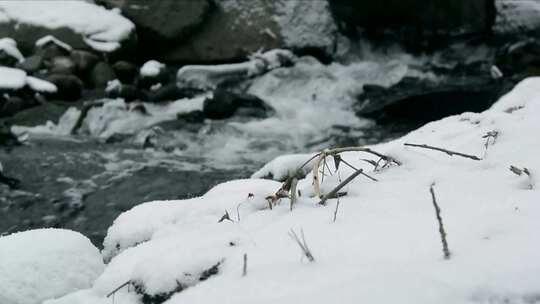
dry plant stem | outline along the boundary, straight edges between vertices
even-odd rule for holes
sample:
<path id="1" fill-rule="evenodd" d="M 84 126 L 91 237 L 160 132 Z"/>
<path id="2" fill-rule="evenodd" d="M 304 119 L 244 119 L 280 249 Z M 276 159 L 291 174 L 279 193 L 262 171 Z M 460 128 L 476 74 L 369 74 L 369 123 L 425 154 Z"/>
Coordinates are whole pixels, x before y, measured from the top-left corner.
<path id="1" fill-rule="evenodd" d="M 106 297 L 108 298 L 113 295 L 117 292 L 124 287 L 129 285 L 130 283 L 131 285 L 131 280 L 130 280 L 126 282 L 121 285 L 112 291 L 108 294 L 107 295 Z"/>
<path id="2" fill-rule="evenodd" d="M 354 170 L 358 171 L 360 169 L 358 169 L 347 162 L 341 158 L 341 162 L 342 162 L 346 165 L 353 169 Z M 377 182 L 378 180 L 363 172 L 361 174 L 366 177 L 372 180 L 373 181 Z"/>
<path id="3" fill-rule="evenodd" d="M 247 253 L 244 253 L 243 258 L 243 268 L 242 275 L 244 278 L 247 274 Z"/>
<path id="4" fill-rule="evenodd" d="M 294 210 L 293 209 L 293 207 L 297 200 L 297 191 L 296 193 L 297 188 L 298 180 L 297 178 L 293 178 L 291 183 L 290 194 L 290 211 Z"/>
<path id="5" fill-rule="evenodd" d="M 301 249 L 303 253 L 310 262 L 312 262 L 315 260 L 305 240 L 305 238 L 303 230 L 301 228 L 301 240 L 296 233 L 292 228 L 289 233 L 289 236 L 298 244 Z"/>
<path id="6" fill-rule="evenodd" d="M 338 194 L 337 199 L 336 207 L 335 209 L 333 218 L 333 222 L 335 223 L 337 218 L 337 215 L 340 203 L 340 197 Z M 338 171 L 338 179 L 341 184 L 341 181 L 342 183 L 340 174 Z"/>
<path id="7" fill-rule="evenodd" d="M 434 189 L 434 182 L 430 187 L 430 191 L 432 199 L 432 202 L 434 206 L 436 212 L 436 216 L 439 226 L 439 231 L 443 248 L 443 252 L 445 260 L 450 258 L 450 252 L 448 246 L 448 244 L 446 238 L 446 233 L 443 225 L 440 208 L 437 203 L 435 194 Z"/>
<path id="8" fill-rule="evenodd" d="M 361 169 L 356 171 L 352 174 L 345 180 L 342 182 L 327 194 L 322 197 L 318 204 L 321 205 L 325 205 L 327 200 L 330 198 L 336 196 L 339 190 L 340 190 L 346 185 L 363 172 L 363 170 Z"/>
<path id="9" fill-rule="evenodd" d="M 476 156 L 462 153 L 448 150 L 446 149 L 436 147 L 427 145 L 425 144 L 414 144 L 406 143 L 403 145 L 407 146 L 423 148 L 437 151 L 445 153 L 451 156 L 455 156 L 454 155 L 479 161 L 483 159 Z"/>

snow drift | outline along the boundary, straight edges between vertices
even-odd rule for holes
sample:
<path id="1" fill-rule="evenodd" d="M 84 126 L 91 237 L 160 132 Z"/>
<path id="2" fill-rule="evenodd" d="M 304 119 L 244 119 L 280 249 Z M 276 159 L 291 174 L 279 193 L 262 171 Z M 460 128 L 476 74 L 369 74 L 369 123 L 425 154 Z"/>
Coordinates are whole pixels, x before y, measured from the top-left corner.
<path id="1" fill-rule="evenodd" d="M 117 287 L 124 286 L 114 293 L 117 303 L 139 303 L 141 298 L 160 299 L 168 304 L 187 303 L 297 303 L 298 299 L 310 303 L 395 303 L 529 303 L 540 296 L 539 223 L 540 210 L 535 175 L 540 169 L 539 149 L 540 138 L 532 133 L 540 128 L 540 77 L 525 80 L 488 110 L 480 114 L 466 113 L 431 123 L 397 140 L 370 148 L 399 160 L 401 164 L 375 170 L 368 161 L 378 161 L 378 157 L 368 153 L 350 152 L 341 154 L 347 163 L 372 175 L 378 182 L 359 176 L 342 189 L 347 195 L 340 198 L 340 205 L 336 212 L 337 199 L 330 199 L 325 207 L 316 204 L 311 173 L 297 184 L 300 195 L 293 210 L 289 211 L 289 198 L 281 198 L 271 209 L 268 200 L 282 187 L 280 182 L 258 179 L 233 181 L 219 185 L 200 198 L 181 201 L 162 201 L 143 204 L 121 215 L 110 228 L 105 241 L 103 254 L 110 263 L 91 289 L 80 291 L 46 304 L 107 303 L 107 295 Z M 449 260 L 443 259 L 437 222 L 429 190 L 433 183 L 447 234 L 451 256 Z M 327 193 L 355 170 L 342 164 L 338 171 L 327 169 L 321 185 L 321 193 Z M 304 259 L 299 248 L 286 234 L 292 229 L 303 232 L 315 258 L 313 264 Z M 283 157 L 265 170 L 276 176 L 287 175 L 299 162 L 297 154 L 291 159 Z M 476 156 L 481 160 L 449 155 L 433 150 L 404 146 L 404 143 L 426 144 Z M 527 168 L 530 175 L 518 175 L 508 169 L 512 166 Z M 247 275 L 243 276 L 244 254 L 247 254 Z M 202 274 L 213 268 L 212 275 L 202 280 Z"/>

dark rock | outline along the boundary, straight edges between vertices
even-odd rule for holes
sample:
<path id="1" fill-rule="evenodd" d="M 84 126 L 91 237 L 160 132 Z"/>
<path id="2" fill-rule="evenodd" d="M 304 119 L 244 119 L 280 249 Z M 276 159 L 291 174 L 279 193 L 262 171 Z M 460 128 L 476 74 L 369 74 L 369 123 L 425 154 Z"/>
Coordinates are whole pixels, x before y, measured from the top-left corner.
<path id="1" fill-rule="evenodd" d="M 274 111 L 263 101 L 254 95 L 234 93 L 220 89 L 217 89 L 211 98 L 205 99 L 203 106 L 203 112 L 205 117 L 212 119 L 222 119 L 229 118 L 237 114 L 253 117 L 267 117 L 269 113 Z"/>
<path id="2" fill-rule="evenodd" d="M 7 120 L 9 124 L 14 125 L 30 126 L 43 125 L 48 121 L 53 121 L 51 122 L 57 123 L 62 115 L 64 114 L 68 107 L 67 105 L 58 104 L 56 103 L 48 102 L 43 104 L 32 107 L 19 112 Z"/>
<path id="3" fill-rule="evenodd" d="M 2 66 L 15 67 L 18 62 L 17 58 L 14 57 L 4 51 L 5 50 L 0 50 L 0 66 Z"/>
<path id="4" fill-rule="evenodd" d="M 512 74 L 521 73 L 529 76 L 540 75 L 539 70 L 540 72 L 540 40 L 539 40 L 533 38 L 517 42 L 508 45 L 497 53 L 496 64 L 502 70 L 503 74 Z"/>
<path id="5" fill-rule="evenodd" d="M 36 54 L 40 55 L 43 59 L 43 60 L 47 61 L 51 60 L 56 57 L 66 57 L 70 56 L 70 50 L 67 50 L 67 49 L 52 42 L 48 42 L 48 43 L 42 45 L 38 47 L 35 53 Z"/>
<path id="6" fill-rule="evenodd" d="M 71 58 L 75 65 L 76 69 L 76 73 L 82 77 L 87 77 L 91 72 L 94 67 L 100 60 L 99 56 L 89 51 L 83 50 L 73 50 L 71 53 Z"/>
<path id="7" fill-rule="evenodd" d="M 58 56 L 60 57 L 55 57 L 45 62 L 45 65 L 48 69 L 50 74 L 74 74 L 76 66 L 71 57 L 67 56 Z"/>
<path id="8" fill-rule="evenodd" d="M 108 63 L 104 62 L 98 62 L 94 67 L 91 73 L 90 77 L 90 81 L 91 85 L 95 88 L 105 88 L 108 82 L 117 79 L 113 69 Z"/>
<path id="9" fill-rule="evenodd" d="M 502 81 L 495 81 L 488 77 L 470 76 L 466 78 L 449 78 L 442 83 L 408 77 L 390 88 L 364 91 L 358 98 L 359 102 L 355 107 L 358 116 L 373 118 L 382 124 L 406 125 L 411 130 L 428 122 L 469 111 L 474 112 L 481 112 L 490 107 L 495 101 L 512 87 L 513 83 Z"/>
<path id="10" fill-rule="evenodd" d="M 121 85 L 119 87 L 109 91 L 107 95 L 111 98 L 122 98 L 127 102 L 131 102 L 137 100 L 146 100 L 148 99 L 145 93 L 133 85 Z"/>
<path id="11" fill-rule="evenodd" d="M 496 14 L 494 0 L 479 0 L 475 1 L 465 0 L 442 0 L 438 1 L 408 0 L 355 1 L 342 0 L 329 0 L 330 6 L 336 18 L 340 23 L 345 24 L 347 29 L 353 29 L 357 27 L 363 27 L 369 31 L 382 33 L 390 31 L 396 36 L 408 44 L 417 45 L 426 39 L 435 38 L 439 36 L 448 37 L 459 35 L 481 34 L 489 32 L 494 23 Z"/>
<path id="12" fill-rule="evenodd" d="M 126 84 L 133 84 L 137 76 L 139 71 L 136 65 L 130 62 L 126 61 L 116 61 L 118 62 L 114 63 L 112 67 L 117 77 L 120 81 L 121 83 Z"/>
<path id="13" fill-rule="evenodd" d="M 26 102 L 23 98 L 16 96 L 11 96 L 3 103 L 0 112 L 0 117 L 12 116 L 13 115 L 23 110 L 29 106 L 28 102 Z"/>
<path id="14" fill-rule="evenodd" d="M 169 84 L 161 87 L 150 94 L 150 101 L 156 102 L 177 100 L 184 98 L 190 98 L 200 91 L 196 91 L 198 90 L 182 89 L 178 88 L 176 84 Z"/>
<path id="15" fill-rule="evenodd" d="M 34 73 L 40 70 L 43 66 L 43 57 L 40 55 L 33 55 L 29 57 L 28 58 L 27 56 L 23 62 L 18 64 L 17 67 L 27 72 L 28 73 Z"/>
<path id="16" fill-rule="evenodd" d="M 83 87 L 83 83 L 78 77 L 73 75 L 59 74 L 52 74 L 47 76 L 46 80 L 56 85 L 59 91 L 53 95 L 60 100 L 73 101 L 80 99 Z"/>
<path id="17" fill-rule="evenodd" d="M 9 125 L 5 124 L 4 122 L 0 122 L 0 146 L 15 146 L 20 145 L 20 143 L 17 138 L 11 131 Z"/>

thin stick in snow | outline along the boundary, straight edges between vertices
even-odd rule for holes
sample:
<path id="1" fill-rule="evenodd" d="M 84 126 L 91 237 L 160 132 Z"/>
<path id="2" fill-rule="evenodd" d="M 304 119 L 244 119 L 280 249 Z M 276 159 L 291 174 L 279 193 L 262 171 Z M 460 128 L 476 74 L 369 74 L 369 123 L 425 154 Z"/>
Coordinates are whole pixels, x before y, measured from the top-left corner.
<path id="1" fill-rule="evenodd" d="M 113 295 L 117 292 L 124 287 L 129 285 L 130 283 L 131 285 L 131 280 L 129 280 L 118 287 L 116 288 L 108 294 L 107 295 L 106 297 L 108 298 Z"/>
<path id="2" fill-rule="evenodd" d="M 491 144 L 491 145 L 495 144 L 496 141 L 499 133 L 498 131 L 489 131 L 483 137 L 481 137 L 486 139 L 486 141 L 484 145 L 485 148 L 484 153 L 484 158 L 486 157 L 488 148 L 490 144 L 490 139 L 492 139 Z"/>
<path id="3" fill-rule="evenodd" d="M 292 179 L 290 190 L 290 211 L 294 210 L 293 209 L 293 207 L 297 200 L 297 192 L 296 194 L 297 188 L 298 180 L 296 177 Z"/>
<path id="4" fill-rule="evenodd" d="M 436 212 L 436 216 L 439 226 L 439 231 L 443 248 L 444 258 L 449 260 L 450 256 L 450 252 L 448 246 L 448 244 L 446 238 L 446 233 L 443 224 L 440 207 L 437 203 L 435 194 L 434 189 L 434 184 L 435 186 L 434 182 L 430 187 L 430 191 L 432 199 L 433 204 Z"/>
<path id="5" fill-rule="evenodd" d="M 346 185 L 363 172 L 363 169 L 361 169 L 356 171 L 352 174 L 345 180 L 342 182 L 327 194 L 322 197 L 318 204 L 321 205 L 325 205 L 328 199 L 333 197 L 338 194 L 339 190 L 340 190 Z"/>
<path id="6" fill-rule="evenodd" d="M 447 154 L 451 156 L 455 156 L 454 155 L 479 161 L 483 159 L 476 156 L 462 153 L 445 149 L 427 145 L 425 144 L 414 144 L 406 143 L 403 145 L 407 146 L 423 148 L 437 151 L 446 153 Z"/>
<path id="7" fill-rule="evenodd" d="M 310 262 L 313 262 L 315 259 L 312 254 L 306 242 L 303 230 L 301 228 L 301 240 L 300 238 L 292 228 L 289 233 L 289 236 L 298 244 L 301 249 L 303 253 Z"/>
<path id="8" fill-rule="evenodd" d="M 349 167 L 356 171 L 360 170 L 358 169 L 346 161 L 338 155 L 334 156 L 337 158 L 339 158 L 339 162 L 342 162 Z M 377 182 L 378 180 L 375 178 L 367 174 L 362 171 L 362 175 L 372 180 L 373 181 Z"/>
<path id="9" fill-rule="evenodd" d="M 243 258 L 243 268 L 242 275 L 244 278 L 247 274 L 247 253 L 244 253 Z"/>
<path id="10" fill-rule="evenodd" d="M 534 188 L 534 184 L 532 175 L 529 169 L 526 168 L 520 169 L 518 167 L 511 165 L 510 167 L 510 171 L 519 176 L 523 175 L 521 174 L 526 174 L 528 178 L 529 182 L 528 188 L 532 190 Z"/>
<path id="11" fill-rule="evenodd" d="M 333 218 L 333 222 L 335 223 L 337 218 L 337 215 L 340 203 L 340 197 L 338 194 L 337 199 L 336 207 L 335 209 Z M 339 171 L 338 173 L 338 179 L 341 184 L 341 179 Z"/>

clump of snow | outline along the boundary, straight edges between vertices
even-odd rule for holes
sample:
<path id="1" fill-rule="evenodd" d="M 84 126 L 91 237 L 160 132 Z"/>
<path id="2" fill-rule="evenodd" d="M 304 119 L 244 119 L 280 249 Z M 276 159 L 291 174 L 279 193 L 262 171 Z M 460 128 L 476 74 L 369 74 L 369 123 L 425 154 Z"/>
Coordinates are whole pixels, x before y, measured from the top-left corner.
<path id="1" fill-rule="evenodd" d="M 92 245 L 88 239 L 79 233 L 67 230 L 53 229 L 40 229 L 22 232 L 0 237 L 0 303 L 19 304 L 41 304 L 44 300 L 62 296 L 80 289 L 88 288 L 104 269 L 104 265 L 98 249 Z"/>
<path id="2" fill-rule="evenodd" d="M 37 92 L 50 93 L 56 93 L 57 89 L 56 85 L 52 83 L 35 77 L 29 76 L 27 76 L 26 80 L 26 84 L 33 90 Z"/>
<path id="3" fill-rule="evenodd" d="M 145 62 L 141 68 L 140 69 L 140 75 L 144 77 L 154 77 L 158 76 L 161 72 L 166 66 L 166 65 L 155 60 L 152 60 Z"/>
<path id="4" fill-rule="evenodd" d="M 131 279 L 143 285 L 149 294 L 174 292 L 179 284 L 188 288 L 173 294 L 166 304 L 193 303 L 219 303 L 225 299 L 231 303 L 297 303 L 299 298 L 308 303 L 355 303 L 364 302 L 389 303 L 492 303 L 491 299 L 509 299 L 519 304 L 538 294 L 540 263 L 538 256 L 540 238 L 538 234 L 540 210 L 536 183 L 532 189 L 523 186 L 522 176 L 517 176 L 509 170 L 510 165 L 527 168 L 533 175 L 540 170 L 539 148 L 540 138 L 532 133 L 540 127 L 540 78 L 531 78 L 524 81 L 483 114 L 466 113 L 431 123 L 397 140 L 370 148 L 398 159 L 403 164 L 374 171 L 373 166 L 362 159 L 377 161 L 376 155 L 350 151 L 341 155 L 348 163 L 376 177 L 375 181 L 359 176 L 341 190 L 348 194 L 342 196 L 336 213 L 336 199 L 330 199 L 325 207 L 317 205 L 319 198 L 314 196 L 311 173 L 297 185 L 300 195 L 291 212 L 288 198 L 280 198 L 271 209 L 268 202 L 281 187 L 281 183 L 257 179 L 232 181 L 219 185 L 200 198 L 142 204 L 121 215 L 110 228 L 105 243 L 104 256 L 112 259 L 106 270 L 94 283 L 92 288 L 49 303 L 102 303 L 107 293 Z M 433 182 L 452 257 L 448 260 L 443 259 L 438 226 L 429 190 Z M 332 165 L 321 185 L 322 192 L 327 193 L 354 171 L 343 163 L 336 173 Z M 303 260 L 298 246 L 286 234 L 292 229 L 303 232 L 315 259 L 314 264 Z M 482 157 L 479 161 L 430 150 L 404 146 L 406 142 L 431 145 Z M 141 296 L 132 289 L 124 288 L 116 293 L 116 302 L 128 304 L 139 303 Z M 216 275 L 203 282 L 197 280 L 201 271 L 221 261 Z M 283 157 L 275 166 L 296 167 L 297 162 Z M 486 144 L 485 133 L 497 131 L 497 139 Z M 242 276 L 244 253 L 248 255 L 247 276 Z"/>
<path id="5" fill-rule="evenodd" d="M 133 23 L 126 18 L 116 13 L 94 4 L 83 1 L 53 0 L 31 0 L 27 1 L 0 1 L 0 23 L 14 22 L 20 24 L 29 24 L 52 29 L 67 27 L 80 34 L 85 38 L 85 42 L 98 51 L 112 51 L 118 49 L 122 41 L 126 40 L 135 28 Z"/>
<path id="6" fill-rule="evenodd" d="M 35 44 L 38 47 L 42 47 L 47 44 L 52 43 L 69 52 L 71 52 L 73 48 L 68 44 L 62 41 L 51 35 L 47 35 L 37 40 Z"/>
<path id="7" fill-rule="evenodd" d="M 23 88 L 26 84 L 26 80 L 27 76 L 25 71 L 18 69 L 0 66 L 0 89 L 13 90 L 17 90 Z"/>
<path id="8" fill-rule="evenodd" d="M 17 45 L 16 41 L 10 38 L 1 38 L 0 41 L 0 51 L 2 51 L 14 58 L 19 62 L 23 62 L 24 61 L 24 57 L 17 47 Z"/>
<path id="9" fill-rule="evenodd" d="M 314 164 L 315 160 L 307 161 L 314 156 L 311 154 L 292 154 L 290 155 L 285 155 L 279 156 L 265 165 L 259 170 L 252 174 L 251 178 L 268 178 L 279 181 L 283 181 L 289 177 L 296 176 L 299 170 L 304 175 L 311 170 Z"/>

